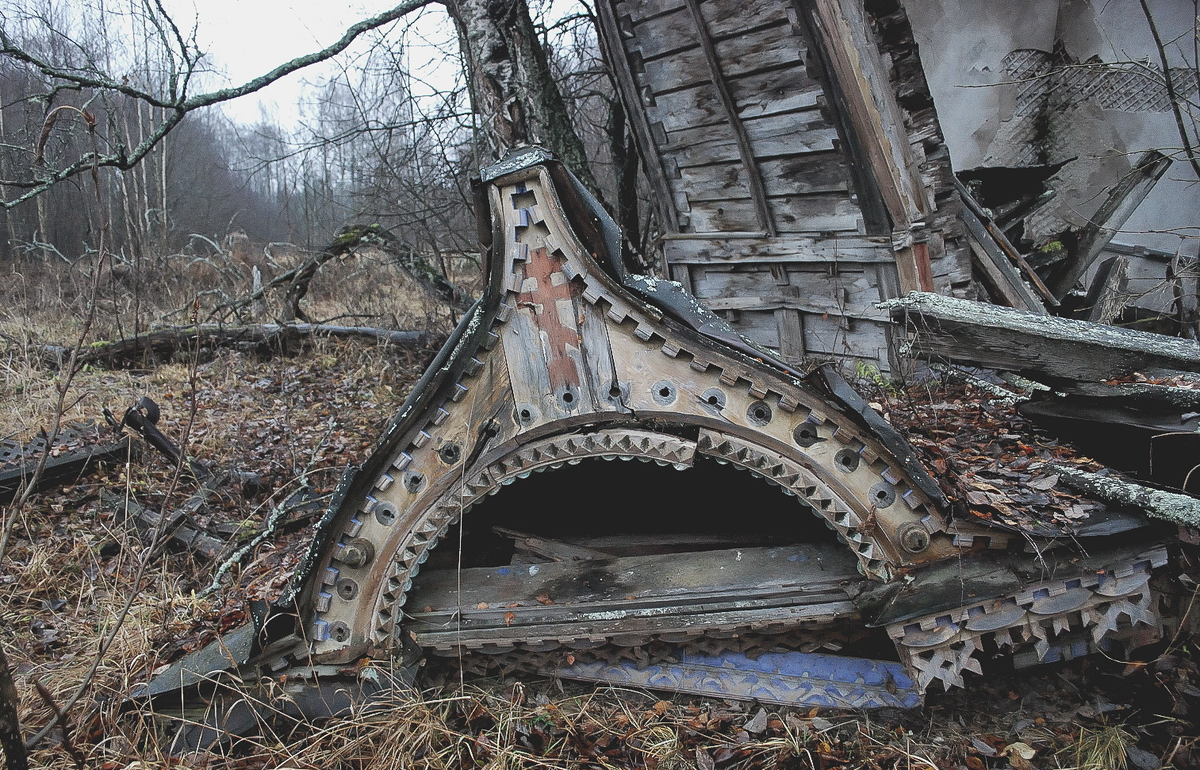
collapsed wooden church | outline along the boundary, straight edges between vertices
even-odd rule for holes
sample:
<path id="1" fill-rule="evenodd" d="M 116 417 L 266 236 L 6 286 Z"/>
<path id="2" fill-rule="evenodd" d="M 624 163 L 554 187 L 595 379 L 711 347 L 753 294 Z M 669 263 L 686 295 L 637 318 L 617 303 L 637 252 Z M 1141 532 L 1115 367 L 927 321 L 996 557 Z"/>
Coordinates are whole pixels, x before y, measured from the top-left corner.
<path id="1" fill-rule="evenodd" d="M 1096 402 L 1152 405 L 1154 417 L 1125 414 L 1124 428 L 1151 446 L 1168 431 L 1167 453 L 1187 446 L 1197 400 L 1191 385 L 1105 386 L 1096 381 L 1156 368 L 1200 372 L 1196 344 L 1047 315 L 1103 250 L 1101 234 L 1075 239 L 1072 258 L 1038 271 L 954 173 L 903 6 L 842 0 L 723 2 L 716 0 L 601 0 L 602 40 L 633 119 L 662 227 L 667 281 L 625 272 L 620 231 L 569 170 L 535 147 L 483 169 L 478 206 L 488 285 L 364 463 L 345 475 L 290 590 L 275 604 L 256 608 L 253 622 L 154 678 L 138 694 L 189 713 L 180 745 L 207 746 L 254 727 L 262 716 L 237 688 L 265 683 L 286 695 L 273 709 L 294 716 L 327 714 L 414 680 L 423 660 L 448 660 L 478 671 L 518 671 L 773 703 L 863 707 L 916 705 L 928 686 L 964 686 L 989 655 L 1032 666 L 1101 650 L 1115 654 L 1181 632 L 1180 596 L 1172 586 L 1182 528 L 1200 523 L 1200 504 L 1187 493 L 1192 467 L 1159 465 L 1158 488 L 1043 463 L 1036 490 L 1069 484 L 1093 497 L 1088 517 L 1035 525 L 974 513 L 975 500 L 940 478 L 900 434 L 826 362 L 860 362 L 896 374 L 912 354 L 1018 372 L 1053 384 L 1050 422 L 1095 424 Z M 1155 158 L 1135 168 L 1141 181 L 1160 172 Z M 1119 209 L 1147 188 L 1134 184 L 1110 208 Z M 1005 511 L 1019 503 L 987 498 L 981 504 Z"/>

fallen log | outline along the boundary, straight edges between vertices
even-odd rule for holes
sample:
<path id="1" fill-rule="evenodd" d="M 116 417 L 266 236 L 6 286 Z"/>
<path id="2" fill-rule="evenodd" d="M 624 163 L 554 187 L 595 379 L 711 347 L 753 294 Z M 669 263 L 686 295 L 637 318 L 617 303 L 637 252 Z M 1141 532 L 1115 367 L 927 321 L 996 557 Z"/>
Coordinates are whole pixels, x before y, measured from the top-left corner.
<path id="1" fill-rule="evenodd" d="M 1046 316 L 1019 310 L 928 293 L 915 293 L 881 303 L 877 306 L 890 311 L 893 321 L 903 326 L 905 337 L 901 352 L 920 358 L 1044 376 L 1057 381 L 1094 381 L 1126 375 L 1151 368 L 1200 372 L 1200 346 L 1194 341 L 1070 319 Z"/>
<path id="2" fill-rule="evenodd" d="M 118 340 L 97 342 L 80 351 L 77 364 L 113 366 L 144 364 L 147 360 L 168 359 L 198 343 L 204 346 L 248 349 L 260 354 L 267 354 L 299 345 L 314 337 L 355 338 L 373 340 L 386 344 L 407 347 L 425 347 L 439 341 L 437 335 L 422 331 L 387 330 L 379 328 L 306 323 L 284 324 L 271 323 L 243 326 L 231 326 L 220 324 L 206 324 L 160 328 L 143 335 Z M 70 359 L 70 347 L 46 344 L 40 348 L 40 358 L 48 366 L 60 368 Z"/>
<path id="3" fill-rule="evenodd" d="M 1138 484 L 1083 471 L 1070 467 L 1052 464 L 1050 469 L 1058 475 L 1061 482 L 1107 503 L 1138 508 L 1155 517 L 1190 527 L 1200 526 L 1200 499 L 1188 495 L 1158 490 Z"/>

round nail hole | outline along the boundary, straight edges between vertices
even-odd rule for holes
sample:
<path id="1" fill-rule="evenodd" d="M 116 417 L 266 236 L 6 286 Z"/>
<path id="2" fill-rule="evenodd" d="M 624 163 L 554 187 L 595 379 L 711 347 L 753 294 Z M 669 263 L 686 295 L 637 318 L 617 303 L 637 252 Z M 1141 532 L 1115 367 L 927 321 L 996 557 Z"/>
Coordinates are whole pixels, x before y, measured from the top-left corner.
<path id="1" fill-rule="evenodd" d="M 651 386 L 651 394 L 655 402 L 664 406 L 672 404 L 676 399 L 677 393 L 674 385 L 667 381 L 660 381 Z"/>
<path id="2" fill-rule="evenodd" d="M 610 397 L 615 399 L 621 397 L 622 393 L 621 389 L 619 385 L 614 383 L 610 388 L 609 393 Z"/>
<path id="3" fill-rule="evenodd" d="M 389 502 L 379 502 L 376 506 L 374 512 L 377 521 L 384 526 L 390 526 L 395 522 L 398 516 L 398 510 L 395 505 Z"/>
<path id="4" fill-rule="evenodd" d="M 896 496 L 895 488 L 891 484 L 885 483 L 879 483 L 872 487 L 870 491 L 872 505 L 877 508 L 886 508 L 890 506 L 895 502 Z"/>
<path id="5" fill-rule="evenodd" d="M 579 398 L 578 390 L 573 385 L 565 385 L 557 392 L 557 396 L 560 406 L 565 410 L 570 411 L 575 409 Z"/>
<path id="6" fill-rule="evenodd" d="M 352 600 L 357 596 L 359 589 L 357 583 L 353 580 L 349 578 L 342 578 L 337 581 L 335 588 L 338 595 L 344 600 L 348 601 Z"/>
<path id="7" fill-rule="evenodd" d="M 438 454 L 443 463 L 450 465 L 457 463 L 461 455 L 461 450 L 458 444 L 451 442 L 443 445 L 439 450 Z"/>
<path id="8" fill-rule="evenodd" d="M 330 625 L 329 633 L 331 638 L 337 642 L 346 642 L 350 637 L 350 629 L 343 621 L 336 621 Z"/>
<path id="9" fill-rule="evenodd" d="M 750 423 L 757 426 L 764 426 L 771 422 L 772 416 L 772 411 L 770 406 L 766 403 L 762 401 L 756 401 L 750 405 L 747 411 L 747 417 Z"/>
<path id="10" fill-rule="evenodd" d="M 528 427 L 535 421 L 537 413 L 534 407 L 527 403 L 521 403 L 516 406 L 514 413 L 514 417 L 517 424 L 524 427 Z"/>
<path id="11" fill-rule="evenodd" d="M 405 474 L 404 481 L 404 485 L 407 491 L 414 494 L 418 492 L 423 488 L 425 481 L 423 474 L 415 472 L 410 472 Z"/>
<path id="12" fill-rule="evenodd" d="M 701 396 L 701 401 L 705 404 L 718 410 L 724 409 L 726 402 L 726 396 L 724 392 L 716 388 L 712 388 L 704 392 Z"/>
<path id="13" fill-rule="evenodd" d="M 821 440 L 819 434 L 816 424 L 806 422 L 801 424 L 794 429 L 793 434 L 794 441 L 800 446 L 805 448 L 810 447 Z"/>
<path id="14" fill-rule="evenodd" d="M 835 461 L 840 469 L 847 472 L 851 472 L 857 469 L 861 459 L 858 453 L 849 449 L 842 449 L 835 456 Z"/>

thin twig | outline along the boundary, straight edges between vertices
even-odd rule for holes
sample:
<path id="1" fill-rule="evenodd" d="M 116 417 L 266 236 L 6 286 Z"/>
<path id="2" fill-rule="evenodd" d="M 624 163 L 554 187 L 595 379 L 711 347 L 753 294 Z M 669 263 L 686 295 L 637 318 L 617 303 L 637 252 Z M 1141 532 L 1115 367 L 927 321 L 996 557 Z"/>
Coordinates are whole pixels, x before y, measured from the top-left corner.
<path id="1" fill-rule="evenodd" d="M 61 738 L 62 746 L 72 758 L 78 770 L 82 770 L 85 766 L 84 758 L 78 748 L 74 743 L 70 725 L 64 713 L 55 700 L 52 693 L 45 687 L 41 681 L 35 680 L 34 684 L 37 691 L 44 703 L 53 713 L 61 728 Z"/>

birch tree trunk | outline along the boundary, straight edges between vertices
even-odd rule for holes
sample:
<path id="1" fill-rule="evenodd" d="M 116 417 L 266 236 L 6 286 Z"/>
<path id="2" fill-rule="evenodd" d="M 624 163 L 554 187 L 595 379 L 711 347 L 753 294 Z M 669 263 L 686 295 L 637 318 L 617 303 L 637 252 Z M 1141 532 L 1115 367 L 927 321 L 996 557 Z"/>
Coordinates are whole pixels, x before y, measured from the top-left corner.
<path id="1" fill-rule="evenodd" d="M 572 170 L 589 189 L 598 195 L 598 187 L 591 172 L 583 144 L 573 127 L 560 91 L 551 73 L 548 57 L 538 38 L 526 0 L 447 0 L 446 6 L 457 27 L 465 60 L 474 110 L 480 116 L 483 138 L 493 158 L 499 158 L 516 146 L 539 144 L 549 149 Z"/>

